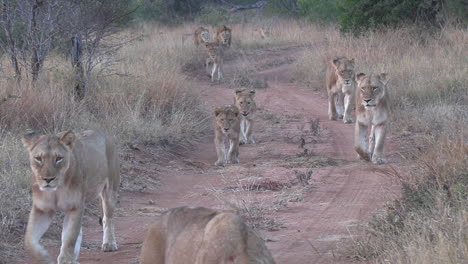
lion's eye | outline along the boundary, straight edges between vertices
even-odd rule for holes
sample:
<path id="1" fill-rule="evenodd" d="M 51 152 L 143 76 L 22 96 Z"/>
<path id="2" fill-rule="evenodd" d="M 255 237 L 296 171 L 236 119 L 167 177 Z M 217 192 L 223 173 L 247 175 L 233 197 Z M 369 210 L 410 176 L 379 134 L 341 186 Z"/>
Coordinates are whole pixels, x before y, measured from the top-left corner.
<path id="1" fill-rule="evenodd" d="M 38 156 L 39 157 L 34 157 L 35 162 L 37 162 L 39 164 L 43 163 L 42 162 L 42 157 Z"/>
<path id="2" fill-rule="evenodd" d="M 63 161 L 63 157 L 56 157 L 56 162 L 57 164 Z"/>
<path id="3" fill-rule="evenodd" d="M 249 106 L 251 103 L 252 102 L 248 102 Z"/>

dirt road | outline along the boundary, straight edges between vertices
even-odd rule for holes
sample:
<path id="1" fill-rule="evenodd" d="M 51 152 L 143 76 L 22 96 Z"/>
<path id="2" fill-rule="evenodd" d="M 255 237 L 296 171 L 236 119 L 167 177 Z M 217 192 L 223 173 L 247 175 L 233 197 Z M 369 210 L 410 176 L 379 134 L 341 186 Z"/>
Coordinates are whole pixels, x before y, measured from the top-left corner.
<path id="1" fill-rule="evenodd" d="M 256 117 L 258 121 L 255 129 L 257 144 L 240 146 L 240 164 L 220 168 L 213 166 L 216 156 L 212 135 L 206 137 L 205 141 L 187 153 L 177 154 L 155 166 L 151 154 L 137 149 L 131 153 L 137 168 L 126 169 L 124 173 L 138 174 L 138 168 L 146 168 L 146 172 L 154 173 L 153 177 L 159 181 L 157 188 L 142 188 L 142 191 L 122 192 L 116 227 L 120 249 L 113 253 L 103 253 L 99 251 L 101 240 L 101 228 L 95 219 L 86 221 L 80 263 L 137 263 L 137 257 L 146 231 L 154 218 L 165 208 L 187 205 L 234 209 L 243 215 L 251 225 L 256 227 L 263 236 L 278 263 L 352 263 L 352 259 L 344 256 L 352 244 L 352 236 L 356 234 L 355 226 L 367 220 L 378 210 L 394 191 L 396 187 L 381 173 L 386 166 L 376 166 L 358 160 L 353 149 L 353 125 L 327 119 L 327 101 L 321 94 L 302 88 L 291 80 L 294 65 L 289 62 L 272 66 L 257 73 L 257 78 L 267 81 L 269 87 L 257 90 L 257 104 L 261 109 Z M 234 91 L 228 88 L 226 83 L 212 85 L 206 77 L 201 75 L 193 82 L 204 96 L 209 107 L 232 103 Z M 266 63 L 264 58 L 283 59 L 287 56 L 300 56 L 300 49 L 283 50 L 279 49 L 264 52 L 256 63 Z M 390 137 L 386 145 L 386 153 L 390 164 L 398 162 L 393 141 Z M 301 149 L 301 141 L 306 144 Z"/>

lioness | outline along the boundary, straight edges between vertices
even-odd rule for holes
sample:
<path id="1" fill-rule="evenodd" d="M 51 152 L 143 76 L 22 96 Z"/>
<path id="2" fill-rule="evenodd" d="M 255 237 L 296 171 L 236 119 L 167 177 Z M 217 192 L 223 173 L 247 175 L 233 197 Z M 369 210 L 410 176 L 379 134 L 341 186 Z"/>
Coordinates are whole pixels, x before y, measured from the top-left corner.
<path id="1" fill-rule="evenodd" d="M 220 26 L 217 30 L 216 41 L 219 43 L 224 47 L 230 47 L 231 43 L 232 33 L 232 29 L 224 25 L 222 26 Z"/>
<path id="2" fill-rule="evenodd" d="M 214 140 L 218 158 L 214 165 L 218 166 L 224 166 L 225 163 L 239 163 L 239 144 L 240 124 L 239 109 L 234 105 L 227 105 L 225 106 L 216 108 L 214 111 L 215 117 L 215 140 Z M 230 146 L 228 152 L 226 149 L 226 140 L 230 140 L 229 141 Z"/>
<path id="3" fill-rule="evenodd" d="M 217 80 L 219 81 L 223 79 L 223 75 L 224 49 L 222 45 L 218 42 L 207 42 L 206 41 L 205 46 L 207 50 L 208 57 L 205 62 L 206 70 L 209 74 L 211 78 L 211 82 L 215 80 L 215 75 L 217 72 Z M 212 66 L 211 71 L 209 68 L 211 64 Z"/>
<path id="4" fill-rule="evenodd" d="M 76 264 L 79 255 L 82 235 L 82 218 L 85 207 L 85 200 L 94 198 L 99 194 L 102 200 L 103 218 L 103 238 L 102 251 L 113 251 L 118 250 L 114 231 L 113 214 L 117 199 L 117 194 L 120 180 L 118 155 L 113 140 L 105 135 L 90 131 L 85 131 L 76 136 L 71 130 L 54 135 L 39 135 L 33 131 L 28 131 L 22 138 L 23 143 L 29 152 L 30 164 L 33 173 L 32 178 L 32 207 L 28 222 L 25 239 L 25 247 L 39 263 L 55 263 L 47 251 L 39 242 L 51 223 L 54 213 L 58 210 L 65 212 L 62 234 L 62 243 L 58 260 L 58 264 Z"/>
<path id="5" fill-rule="evenodd" d="M 168 210 L 153 224 L 148 232 L 141 251 L 140 258 L 140 264 L 162 264 L 166 263 L 177 264 L 225 264 L 229 263 L 244 264 L 271 264 L 275 263 L 263 240 L 254 233 L 243 221 L 240 217 L 228 212 L 223 212 L 201 207 L 192 208 L 188 207 L 180 207 Z"/>
<path id="6" fill-rule="evenodd" d="M 194 35 L 194 41 L 196 46 L 198 46 L 202 43 L 206 43 L 210 41 L 210 34 L 209 30 L 203 27 L 200 27 L 196 29 Z"/>
<path id="7" fill-rule="evenodd" d="M 242 137 L 239 144 L 253 144 L 256 142 L 253 138 L 253 133 L 254 117 L 256 109 L 256 104 L 254 99 L 255 95 L 255 90 L 249 90 L 245 88 L 237 89 L 235 93 L 234 100 L 235 105 L 239 108 L 241 116 L 240 123 Z"/>
<path id="8" fill-rule="evenodd" d="M 357 76 L 357 85 L 358 87 L 356 95 L 356 117 L 357 119 L 355 129 L 355 149 L 361 158 L 370 161 L 370 160 L 375 164 L 381 164 L 385 163 L 383 156 L 384 141 L 386 133 L 386 125 L 388 117 L 387 94 L 387 74 L 383 73 L 379 75 L 373 74 L 367 76 L 363 73 L 359 73 Z M 369 138 L 369 145 L 367 150 L 366 146 L 367 131 L 369 126 L 371 126 L 371 130 Z"/>
<path id="9" fill-rule="evenodd" d="M 349 60 L 345 57 L 335 57 L 328 65 L 326 76 L 326 87 L 328 94 L 329 107 L 328 108 L 329 120 L 343 119 L 344 123 L 352 123 L 351 113 L 352 111 L 353 98 L 355 91 L 355 84 L 354 59 Z"/>

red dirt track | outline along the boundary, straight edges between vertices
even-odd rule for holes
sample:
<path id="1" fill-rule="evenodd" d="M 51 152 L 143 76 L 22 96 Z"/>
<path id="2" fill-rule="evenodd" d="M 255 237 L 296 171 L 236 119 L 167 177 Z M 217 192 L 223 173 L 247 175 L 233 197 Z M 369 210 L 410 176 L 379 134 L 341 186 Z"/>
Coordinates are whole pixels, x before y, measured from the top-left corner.
<path id="1" fill-rule="evenodd" d="M 376 166 L 358 159 L 353 147 L 354 124 L 345 124 L 341 121 L 329 121 L 327 115 L 327 100 L 322 94 L 301 87 L 292 81 L 294 64 L 285 63 L 257 73 L 259 79 L 268 79 L 268 88 L 257 90 L 256 101 L 260 109 L 256 117 L 257 122 L 254 128 L 257 144 L 240 146 L 240 163 L 222 168 L 215 167 L 216 154 L 212 135 L 208 136 L 192 150 L 183 154 L 179 153 L 159 165 L 152 176 L 160 180 L 158 188 L 148 188 L 140 192 L 123 191 L 120 195 L 120 204 L 116 219 L 116 230 L 119 246 L 118 252 L 106 253 L 100 251 L 102 229 L 95 218 L 85 221 L 82 251 L 79 260 L 80 264 L 95 263 L 138 263 L 138 254 L 146 232 L 152 221 L 163 209 L 186 205 L 228 209 L 227 202 L 245 200 L 245 204 L 264 209 L 262 216 L 270 224 L 258 230 L 265 239 L 277 263 L 293 264 L 298 263 L 353 263 L 352 258 L 346 257 L 346 253 L 353 243 L 357 225 L 369 220 L 388 199 L 394 197 L 397 186 L 382 172 L 389 167 L 385 165 Z M 211 84 L 206 75 L 200 74 L 194 81 L 194 89 L 199 89 L 210 109 L 220 105 L 232 103 L 234 91 L 228 88 L 226 83 Z M 301 56 L 300 48 L 265 50 L 255 63 L 262 63 L 265 57 L 280 59 Z M 386 159 L 394 166 L 398 161 L 395 144 L 389 135 L 385 147 Z M 152 156 L 142 150 L 134 150 L 133 156 L 140 161 L 138 166 L 148 166 Z M 304 186 L 295 182 L 297 173 L 305 172 L 309 169 L 313 171 L 308 185 Z M 308 121 L 320 119 L 320 132 L 317 137 L 310 134 Z M 305 146 L 310 154 L 300 155 L 304 150 L 298 147 L 301 136 L 305 139 Z M 243 184 L 253 186 L 260 190 L 243 190 Z M 227 61 L 225 70 L 228 78 L 231 62 Z M 55 257 L 59 250 L 49 246 Z M 17 263 L 35 263 L 28 260 Z"/>

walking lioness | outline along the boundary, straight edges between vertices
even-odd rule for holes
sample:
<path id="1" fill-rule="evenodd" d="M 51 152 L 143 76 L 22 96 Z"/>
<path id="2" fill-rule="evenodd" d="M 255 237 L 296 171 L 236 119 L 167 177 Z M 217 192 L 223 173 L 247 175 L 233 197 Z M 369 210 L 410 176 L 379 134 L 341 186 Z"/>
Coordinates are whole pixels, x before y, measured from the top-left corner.
<path id="1" fill-rule="evenodd" d="M 329 62 L 326 75 L 326 87 L 328 94 L 329 107 L 328 108 L 329 120 L 343 119 L 344 123 L 352 123 L 351 112 L 352 112 L 353 96 L 354 96 L 356 83 L 355 82 L 354 59 L 349 60 L 345 57 L 336 57 Z"/>
<path id="2" fill-rule="evenodd" d="M 240 124 L 239 109 L 234 105 L 227 105 L 225 106 L 216 108 L 214 111 L 215 117 L 215 145 L 218 159 L 215 163 L 216 166 L 224 166 L 225 163 L 239 163 L 239 144 Z M 226 150 L 226 141 L 229 140 L 229 150 Z"/>
<path id="3" fill-rule="evenodd" d="M 275 263 L 263 240 L 254 233 L 244 222 L 240 217 L 228 212 L 223 212 L 201 207 L 192 208 L 188 207 L 179 207 L 167 211 L 152 225 L 143 244 L 140 259 L 141 264 L 227 264 L 271 264 Z"/>
<path id="4" fill-rule="evenodd" d="M 62 243 L 59 256 L 57 260 L 59 264 L 76 264 L 79 255 L 82 235 L 82 218 L 85 207 L 85 200 L 92 199 L 99 195 L 102 201 L 103 217 L 103 238 L 102 251 L 113 251 L 118 250 L 114 230 L 113 213 L 117 200 L 117 194 L 120 180 L 118 155 L 113 140 L 105 135 L 88 130 L 76 136 L 71 130 L 54 135 L 39 135 L 32 131 L 28 131 L 23 137 L 23 142 L 29 153 L 32 172 L 32 207 L 28 222 L 25 239 L 25 247 L 39 263 L 55 263 L 46 250 L 39 242 L 50 225 L 55 212 L 59 210 L 65 213 L 61 239 Z"/>
<path id="5" fill-rule="evenodd" d="M 373 74 L 367 76 L 363 73 L 359 73 L 357 77 L 358 88 L 356 94 L 356 112 L 355 141 L 355 149 L 361 158 L 366 160 L 371 161 L 375 164 L 381 164 L 385 163 L 383 156 L 384 143 L 386 132 L 386 125 L 388 118 L 388 109 L 387 102 L 388 94 L 386 90 L 387 88 L 387 74 L 383 73 L 379 75 Z M 371 131 L 369 137 L 369 145 L 366 149 L 368 126 L 371 126 Z"/>
<path id="6" fill-rule="evenodd" d="M 253 133 L 254 117 L 256 109 L 256 104 L 254 99 L 255 95 L 255 90 L 249 90 L 245 88 L 237 89 L 235 93 L 234 101 L 235 105 L 239 108 L 240 112 L 240 119 L 241 137 L 240 144 L 253 144 L 256 142 L 253 138 Z"/>

